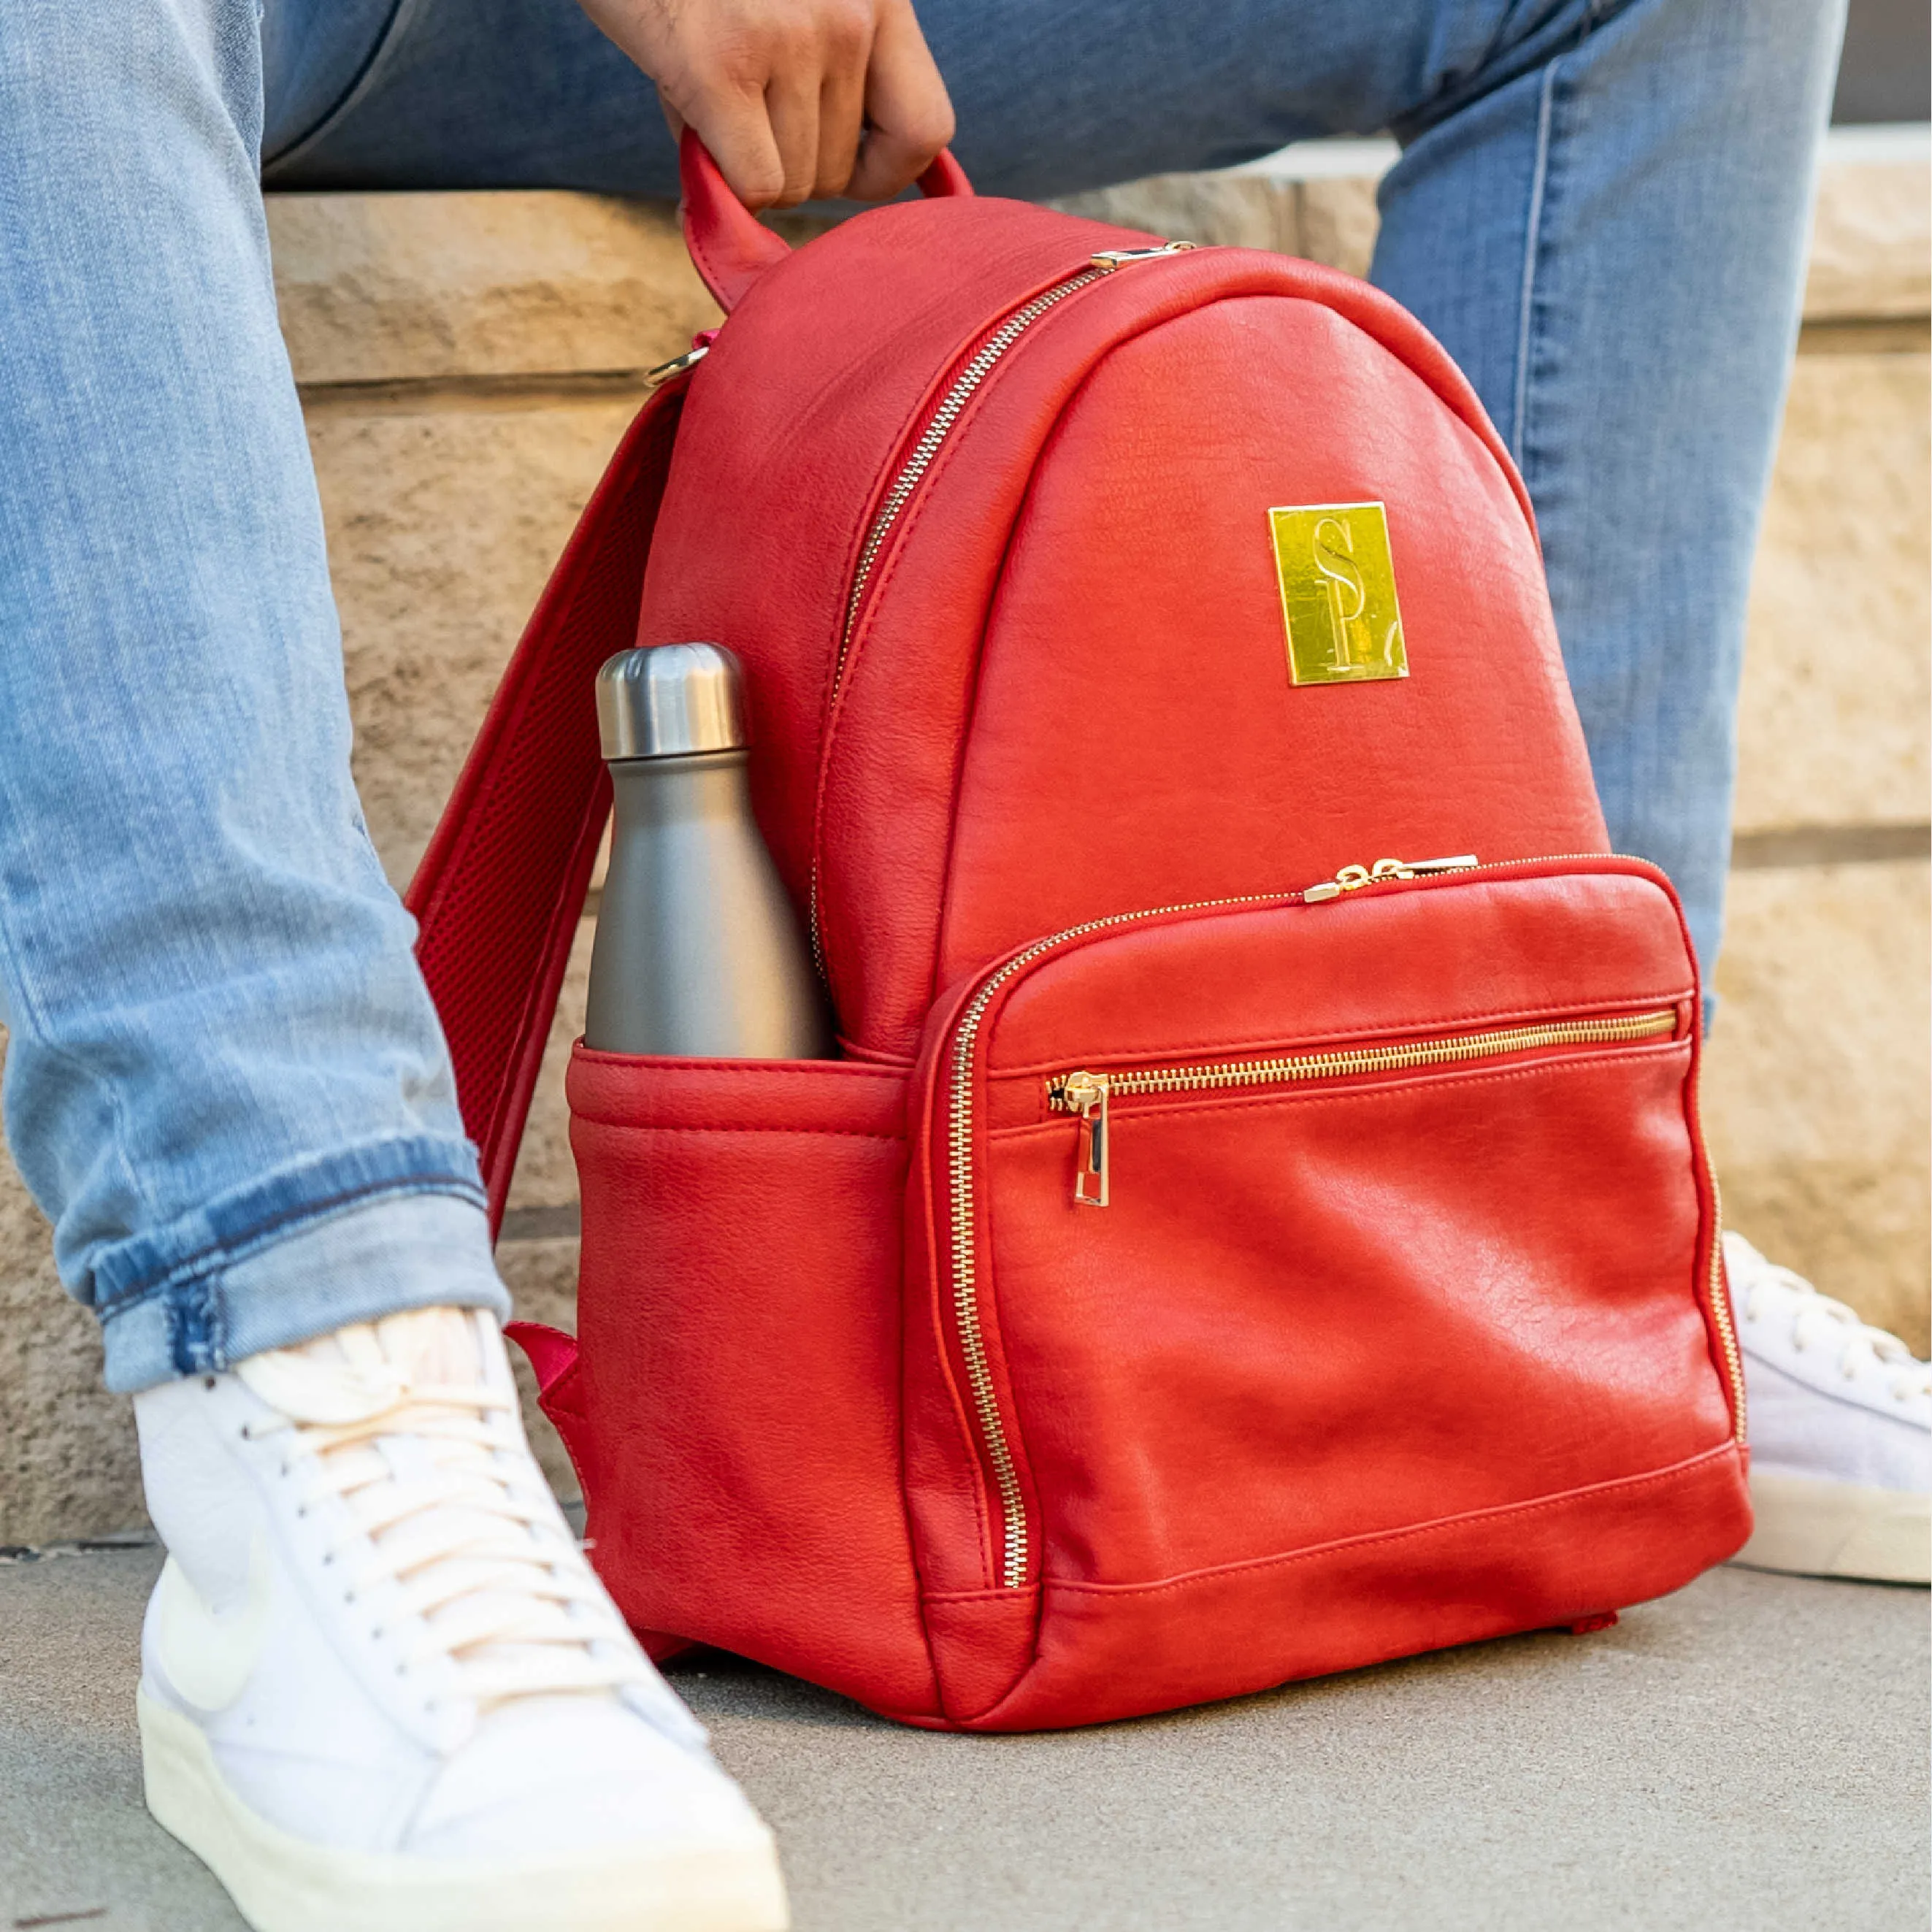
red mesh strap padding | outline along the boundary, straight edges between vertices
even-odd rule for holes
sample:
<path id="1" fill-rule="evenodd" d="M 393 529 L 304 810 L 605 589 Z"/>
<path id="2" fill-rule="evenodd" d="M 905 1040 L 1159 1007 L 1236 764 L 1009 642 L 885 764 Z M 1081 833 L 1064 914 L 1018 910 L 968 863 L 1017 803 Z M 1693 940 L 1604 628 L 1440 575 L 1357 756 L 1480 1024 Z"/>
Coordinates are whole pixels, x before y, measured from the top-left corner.
<path id="1" fill-rule="evenodd" d="M 494 1228 L 500 1222 L 528 1108 L 610 801 L 595 714 L 594 674 L 605 658 L 634 643 L 643 576 L 682 406 L 682 385 L 653 397 L 627 434 L 585 510 L 512 658 L 405 900 L 422 926 L 416 952 L 447 1035 L 466 1130 L 478 1147 Z"/>

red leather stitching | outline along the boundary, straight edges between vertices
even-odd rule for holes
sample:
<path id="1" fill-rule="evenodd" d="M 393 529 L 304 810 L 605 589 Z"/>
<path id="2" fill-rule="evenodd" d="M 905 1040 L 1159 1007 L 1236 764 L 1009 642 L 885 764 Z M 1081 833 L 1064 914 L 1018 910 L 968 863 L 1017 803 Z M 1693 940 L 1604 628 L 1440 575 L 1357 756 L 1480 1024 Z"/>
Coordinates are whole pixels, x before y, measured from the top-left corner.
<path id="1" fill-rule="evenodd" d="M 1579 1501 L 1676 1480 L 1736 1454 L 1737 1444 L 1727 1438 L 1722 1444 L 1663 1469 L 1580 1487 L 1527 1502 L 1463 1513 L 1395 1530 L 1343 1538 L 1275 1556 L 1208 1568 L 1175 1577 L 1143 1583 L 1113 1584 L 1046 1577 L 1041 1580 L 1041 1591 L 1106 1597 L 1154 1594 L 1191 1587 L 1206 1580 L 1276 1568 L 1349 1550 L 1366 1549 L 1482 1522 L 1528 1516 L 1563 1508 Z"/>
<path id="2" fill-rule="evenodd" d="M 1716 1181 L 1708 1166 L 1700 1116 L 1700 1068 L 1703 1042 L 1701 1030 L 1692 1036 L 1692 1064 L 1680 1099 L 1688 1138 L 1692 1178 L 1699 1199 L 1699 1240 L 1693 1265 L 1692 1295 L 1703 1319 L 1708 1354 L 1735 1435 L 1738 1427 L 1738 1397 L 1714 1305 L 1714 1287 L 1706 1263 L 1711 1242 L 1722 1239 Z M 1729 1304 L 1729 1285 L 1727 1272 L 1720 1286 Z M 1735 1307 L 1729 1310 L 1735 1328 Z"/>

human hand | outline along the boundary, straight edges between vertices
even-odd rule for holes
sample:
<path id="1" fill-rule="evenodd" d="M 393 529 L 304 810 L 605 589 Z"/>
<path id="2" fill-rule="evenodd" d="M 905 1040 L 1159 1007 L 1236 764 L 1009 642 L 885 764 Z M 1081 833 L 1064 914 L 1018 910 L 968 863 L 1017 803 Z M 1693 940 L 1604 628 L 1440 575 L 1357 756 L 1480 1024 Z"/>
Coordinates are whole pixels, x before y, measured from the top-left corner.
<path id="1" fill-rule="evenodd" d="M 952 138 L 955 119 L 945 88 L 908 0 L 579 0 L 592 20 L 656 82 L 674 134 L 693 126 L 738 196 L 752 209 L 838 195 L 869 200 L 890 199 L 916 178 Z"/>

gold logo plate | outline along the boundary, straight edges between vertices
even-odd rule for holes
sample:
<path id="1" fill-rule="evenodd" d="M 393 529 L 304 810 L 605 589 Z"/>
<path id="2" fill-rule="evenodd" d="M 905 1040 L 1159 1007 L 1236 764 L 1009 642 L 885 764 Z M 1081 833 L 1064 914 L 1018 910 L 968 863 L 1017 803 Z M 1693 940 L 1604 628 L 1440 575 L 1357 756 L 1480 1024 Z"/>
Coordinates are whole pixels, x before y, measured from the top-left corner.
<path id="1" fill-rule="evenodd" d="M 1406 677 L 1408 670 L 1383 503 L 1374 502 L 1272 508 L 1269 514 L 1287 635 L 1287 653 L 1292 682 L 1298 686 Z"/>

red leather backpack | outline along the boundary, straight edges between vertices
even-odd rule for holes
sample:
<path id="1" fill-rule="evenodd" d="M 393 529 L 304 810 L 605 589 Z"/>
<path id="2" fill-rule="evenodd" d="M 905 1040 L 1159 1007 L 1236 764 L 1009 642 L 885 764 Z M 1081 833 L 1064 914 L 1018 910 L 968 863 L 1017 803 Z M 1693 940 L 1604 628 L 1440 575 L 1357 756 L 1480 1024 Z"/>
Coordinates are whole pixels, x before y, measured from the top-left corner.
<path id="1" fill-rule="evenodd" d="M 748 218 L 688 142 L 685 217 L 693 257 L 730 319 L 668 373 L 616 453 L 513 660 L 411 895 L 468 1122 L 500 1208 L 609 800 L 592 702 L 598 663 L 632 641 L 722 640 L 748 668 L 756 808 L 822 961 L 844 1057 L 814 1064 L 640 1059 L 577 1049 L 568 1081 L 584 1214 L 579 1335 L 520 1330 L 582 1480 L 600 1573 L 658 1652 L 695 1640 L 764 1660 L 917 1725 L 994 1730 L 1070 1725 L 1156 1711 L 1508 1631 L 1591 1623 L 1683 1583 L 1746 1538 L 1742 1384 L 1696 1113 L 1699 981 L 1676 899 L 1654 868 L 1611 856 L 1559 656 L 1525 490 L 1469 386 L 1418 323 L 1362 282 L 1274 254 L 1168 242 L 971 191 L 944 159 L 916 201 L 862 214 L 795 253 Z"/>

